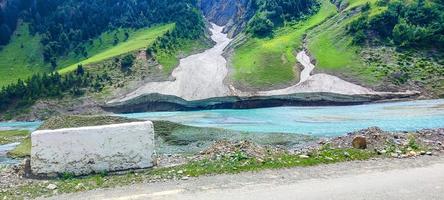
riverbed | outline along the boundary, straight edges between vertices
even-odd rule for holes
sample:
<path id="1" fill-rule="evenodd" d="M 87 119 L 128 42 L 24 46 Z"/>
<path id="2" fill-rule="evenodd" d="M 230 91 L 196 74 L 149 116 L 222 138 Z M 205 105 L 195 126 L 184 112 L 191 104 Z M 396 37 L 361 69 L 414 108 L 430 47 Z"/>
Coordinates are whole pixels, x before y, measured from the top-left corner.
<path id="1" fill-rule="evenodd" d="M 10 144 L 0 145 L 0 168 L 4 165 L 16 164 L 21 160 L 14 159 L 7 157 L 7 152 L 8 152 L 15 148 L 20 143 L 12 143 Z"/>
<path id="2" fill-rule="evenodd" d="M 387 131 L 414 131 L 422 129 L 444 128 L 444 99 L 438 100 L 427 100 L 417 101 L 384 103 L 349 106 L 300 107 L 281 107 L 256 109 L 230 110 L 213 110 L 182 112 L 154 112 L 123 114 L 118 116 L 150 120 L 166 120 L 193 126 L 222 128 L 231 130 L 261 133 L 281 133 L 304 134 L 313 136 L 330 137 L 345 135 L 347 133 L 374 126 L 377 126 Z M 19 129 L 34 130 L 39 127 L 42 122 L 0 122 L 0 129 Z M 17 144 L 0 145 L 0 164 L 9 164 L 19 162 L 18 160 L 10 159 L 6 157 L 6 152 L 14 148 Z"/>
<path id="3" fill-rule="evenodd" d="M 378 126 L 387 131 L 412 131 L 429 128 L 440 128 L 444 127 L 444 99 L 439 100 L 430 100 L 372 104 L 349 106 L 304 107 L 283 107 L 240 110 L 217 110 L 182 112 L 155 112 L 124 114 L 119 116 L 151 120 L 166 120 L 194 126 L 205 127 L 215 127 L 243 131 L 266 132 L 273 132 L 307 134 L 317 136 L 334 136 L 343 135 L 350 132 L 374 126 Z"/>
<path id="4" fill-rule="evenodd" d="M 151 120 L 166 120 L 193 126 L 204 127 L 215 127 L 241 131 L 264 132 L 272 132 L 306 134 L 317 136 L 334 136 L 343 135 L 350 132 L 374 126 L 380 127 L 388 131 L 413 131 L 428 128 L 440 128 L 444 127 L 444 99 L 437 100 L 427 100 L 370 104 L 351 106 L 295 107 L 282 107 L 238 110 L 234 109 L 224 110 L 213 110 L 182 112 L 154 112 L 123 114 L 117 116 Z M 32 130 L 37 128 L 42 122 L 4 122 L 0 124 L 0 129 L 25 129 Z"/>

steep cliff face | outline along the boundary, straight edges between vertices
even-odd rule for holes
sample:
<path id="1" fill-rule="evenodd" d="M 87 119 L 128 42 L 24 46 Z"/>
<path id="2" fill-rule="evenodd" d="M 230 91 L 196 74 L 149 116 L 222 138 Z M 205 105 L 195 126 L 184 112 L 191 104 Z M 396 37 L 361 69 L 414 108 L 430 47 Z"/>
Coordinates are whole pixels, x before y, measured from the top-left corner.
<path id="1" fill-rule="evenodd" d="M 228 33 L 229 37 L 233 37 L 242 31 L 246 27 L 247 23 L 253 16 L 255 12 L 255 7 L 254 0 L 201 0 L 200 6 L 203 13 L 208 20 L 220 26 L 226 26 L 224 32 Z"/>

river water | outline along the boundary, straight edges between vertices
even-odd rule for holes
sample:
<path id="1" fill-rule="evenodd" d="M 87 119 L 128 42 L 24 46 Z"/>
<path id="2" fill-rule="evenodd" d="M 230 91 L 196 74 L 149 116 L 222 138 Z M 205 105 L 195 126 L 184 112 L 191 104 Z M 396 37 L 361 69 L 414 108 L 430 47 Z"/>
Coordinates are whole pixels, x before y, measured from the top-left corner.
<path id="1" fill-rule="evenodd" d="M 7 152 L 15 148 L 20 143 L 11 143 L 13 144 L 0 145 L 0 169 L 5 165 L 15 164 L 19 162 L 19 160 L 14 159 L 7 157 Z"/>
<path id="2" fill-rule="evenodd" d="M 412 131 L 427 128 L 440 128 L 444 127 L 444 99 L 439 100 L 432 100 L 386 103 L 349 106 L 307 107 L 283 107 L 240 110 L 213 110 L 182 112 L 163 112 L 137 113 L 118 115 L 126 117 L 150 120 L 166 120 L 194 126 L 205 127 L 215 127 L 241 131 L 262 132 L 275 132 L 288 133 L 307 134 L 315 136 L 336 136 L 343 135 L 350 132 L 374 126 L 380 127 L 388 131 Z M 0 129 L 20 129 L 35 130 L 42 122 L 1 122 Z M 18 144 L 9 144 L 7 145 L 0 145 L 0 165 L 15 163 L 19 161 L 6 158 L 6 152 L 13 148 Z"/>
<path id="3" fill-rule="evenodd" d="M 350 106 L 308 107 L 282 107 L 244 110 L 216 110 L 185 112 L 168 112 L 146 113 L 137 113 L 121 115 L 127 117 L 154 120 L 166 120 L 194 126 L 209 127 L 216 127 L 244 131 L 267 132 L 277 132 L 307 134 L 318 136 L 334 136 L 343 135 L 348 132 L 359 130 L 373 126 L 377 126 L 389 131 L 410 131 L 428 128 L 437 128 L 444 127 L 444 99 L 439 100 L 414 101 L 406 102 L 386 103 Z"/>
<path id="4" fill-rule="evenodd" d="M 267 132 L 276 132 L 306 134 L 318 136 L 334 136 L 343 135 L 349 132 L 373 126 L 377 126 L 389 131 L 410 131 L 428 128 L 440 128 L 444 127 L 444 99 L 432 100 L 386 103 L 351 106 L 302 107 L 284 107 L 238 110 L 213 110 L 182 112 L 155 112 L 124 114 L 117 116 L 151 120 L 166 120 L 194 126 L 205 127 L 216 127 L 242 131 Z M 17 122 L 7 123 L 0 123 L 0 129 L 24 129 L 33 130 L 39 126 L 42 122 Z"/>

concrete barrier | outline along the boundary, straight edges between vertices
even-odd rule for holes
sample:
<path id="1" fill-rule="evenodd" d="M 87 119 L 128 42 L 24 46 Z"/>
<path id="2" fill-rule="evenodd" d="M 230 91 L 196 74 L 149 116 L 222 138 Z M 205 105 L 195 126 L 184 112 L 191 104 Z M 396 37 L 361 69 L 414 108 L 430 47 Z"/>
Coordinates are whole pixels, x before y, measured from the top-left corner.
<path id="1" fill-rule="evenodd" d="M 73 128 L 53 130 L 40 130 L 32 133 L 31 163 L 31 168 L 33 175 L 40 176 L 51 176 L 64 173 L 71 173 L 77 175 L 84 175 L 94 173 L 146 168 L 154 166 L 153 153 L 154 155 L 154 131 L 152 122 L 135 122 L 130 123 L 78 128 Z"/>

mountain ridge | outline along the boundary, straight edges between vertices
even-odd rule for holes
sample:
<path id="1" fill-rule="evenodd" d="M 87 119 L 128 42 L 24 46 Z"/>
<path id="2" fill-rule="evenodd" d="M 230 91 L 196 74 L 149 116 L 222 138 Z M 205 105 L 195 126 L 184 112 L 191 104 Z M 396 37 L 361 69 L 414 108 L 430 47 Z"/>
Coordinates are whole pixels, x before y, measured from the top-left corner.
<path id="1" fill-rule="evenodd" d="M 25 79 L 35 73 L 51 73 L 51 64 L 59 65 L 64 63 L 63 57 L 54 52 L 55 63 L 50 59 L 40 66 L 41 72 L 34 68 L 24 59 L 14 59 L 11 63 L 22 61 L 29 74 L 21 73 L 22 83 L 14 84 L 0 92 L 2 109 L 3 120 L 19 114 L 55 109 L 55 113 L 74 112 L 50 106 L 64 101 L 70 102 L 81 97 L 80 105 L 93 106 L 97 112 L 104 112 L 101 106 L 110 99 L 127 94 L 147 83 L 159 81 L 171 81 L 175 79 L 171 74 L 179 64 L 180 59 L 205 50 L 214 44 L 210 41 L 209 22 L 225 26 L 224 32 L 233 40 L 224 51 L 223 55 L 227 61 L 229 74 L 224 81 L 232 88 L 245 92 L 253 92 L 287 88 L 299 82 L 299 77 L 303 67 L 296 59 L 296 55 L 304 48 L 316 66 L 313 74 L 325 73 L 358 85 L 380 91 L 396 92 L 410 90 L 421 91 L 421 98 L 435 98 L 444 96 L 443 55 L 435 50 L 401 47 L 383 40 L 355 43 L 359 36 L 349 30 L 363 16 L 372 17 L 382 15 L 391 4 L 395 4 L 398 0 L 383 1 L 369 0 L 274 0 L 270 1 L 258 0 L 183 0 L 176 2 L 157 4 L 152 1 L 138 0 L 133 2 L 143 7 L 144 3 L 150 5 L 159 6 L 160 11 L 144 11 L 145 15 L 153 15 L 157 12 L 166 12 L 170 9 L 176 9 L 168 22 L 176 22 L 176 27 L 160 35 L 150 44 L 144 43 L 145 48 L 130 50 L 122 50 L 122 54 L 114 55 L 103 61 L 76 66 L 78 62 L 96 56 L 97 52 L 84 47 L 101 40 L 96 38 L 86 40 L 72 51 L 68 49 L 70 53 L 76 53 L 79 60 L 70 64 L 71 73 L 63 73 L 62 79 L 78 76 L 80 71 L 91 77 L 90 84 L 74 85 L 61 91 L 55 96 L 36 95 L 28 92 L 23 97 L 23 90 L 28 90 L 32 81 L 41 84 L 43 75 L 34 77 L 35 81 Z M 143 24 L 143 21 L 133 20 L 129 23 L 127 28 L 119 23 L 128 21 L 132 14 L 126 14 L 116 11 L 117 15 L 110 18 L 116 22 L 116 26 L 107 26 L 109 38 L 113 46 L 117 47 L 131 37 L 132 30 L 137 31 L 131 24 Z M 44 56 L 48 33 L 44 33 L 36 44 L 43 50 L 40 56 Z M 83 5 L 86 0 L 71 0 L 66 2 L 54 2 L 69 5 Z M 26 52 L 30 45 L 13 42 L 16 49 Z M 37 36 L 38 29 L 33 29 L 32 19 L 29 30 L 31 36 Z M 439 16 L 444 16 L 439 7 L 427 7 L 423 9 L 435 9 Z M 63 9 L 55 8 L 56 13 L 64 13 L 69 6 Z M 428 6 L 439 0 L 424 0 Z M 6 53 L 4 45 L 0 55 L 10 57 Z M 50 41 L 56 42 L 64 41 L 62 34 L 61 37 Z M 49 34 L 63 33 L 67 30 L 62 29 Z M 130 5 L 124 0 L 112 0 L 125 2 L 119 6 Z M 45 91 L 45 87 L 53 88 L 43 84 L 39 87 Z M 0 64 L 0 71 L 9 68 Z M 11 84 L 15 76 L 9 76 Z M 19 2 L 23 0 L 10 0 L 9 2 Z M 34 12 L 32 8 L 23 12 Z M 184 16 L 176 17 L 180 12 Z M 78 112 L 85 112 L 80 107 Z M 99 1 L 92 5 L 104 3 Z M 21 16 L 34 16 L 29 14 Z M 17 33 L 14 37 L 22 35 Z"/>

